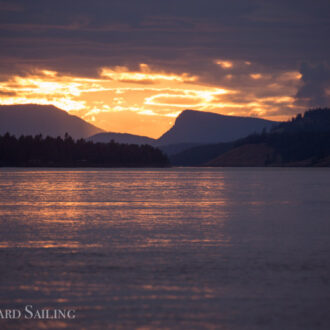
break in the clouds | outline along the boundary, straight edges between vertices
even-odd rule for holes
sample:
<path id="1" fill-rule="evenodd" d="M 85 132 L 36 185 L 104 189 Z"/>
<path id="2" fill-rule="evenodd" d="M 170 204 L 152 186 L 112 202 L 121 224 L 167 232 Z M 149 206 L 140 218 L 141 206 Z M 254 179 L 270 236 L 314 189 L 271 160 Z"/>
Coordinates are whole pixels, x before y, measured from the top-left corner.
<path id="1" fill-rule="evenodd" d="M 1 104 L 20 103 L 50 103 L 76 114 L 107 130 L 122 131 L 158 136 L 171 125 L 175 116 L 185 108 L 237 115 L 258 116 L 271 119 L 285 119 L 308 107 L 328 105 L 330 92 L 329 66 L 330 48 L 328 41 L 330 26 L 330 4 L 328 0 L 307 1 L 215 0 L 187 0 L 173 1 L 135 0 L 89 1 L 1 0 L 0 5 L 0 81 L 0 100 Z"/>

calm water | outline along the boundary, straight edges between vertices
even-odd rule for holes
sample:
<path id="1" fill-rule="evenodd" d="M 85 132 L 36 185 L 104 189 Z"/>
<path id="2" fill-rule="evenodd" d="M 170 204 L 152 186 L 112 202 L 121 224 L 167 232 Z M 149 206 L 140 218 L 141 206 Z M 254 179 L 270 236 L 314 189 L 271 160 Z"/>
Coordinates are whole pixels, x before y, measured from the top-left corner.
<path id="1" fill-rule="evenodd" d="M 179 169 L 145 170 L 80 170 L 0 169 L 0 308 L 22 308 L 26 305 L 32 305 L 36 308 L 76 308 L 76 320 L 0 320 L 0 328 L 56 328 L 99 329 L 107 328 L 206 329 L 330 329 L 330 171 L 326 169 Z"/>

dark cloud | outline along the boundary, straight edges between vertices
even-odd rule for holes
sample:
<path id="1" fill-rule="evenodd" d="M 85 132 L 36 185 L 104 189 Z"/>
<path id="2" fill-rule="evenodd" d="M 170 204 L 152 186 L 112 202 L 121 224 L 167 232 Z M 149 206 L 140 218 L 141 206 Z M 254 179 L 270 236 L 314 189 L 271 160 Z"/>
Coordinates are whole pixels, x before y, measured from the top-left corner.
<path id="1" fill-rule="evenodd" d="M 200 76 L 204 83 L 223 83 L 232 88 L 245 84 L 256 89 L 261 84 L 265 85 L 265 81 L 253 81 L 247 76 L 252 72 L 252 68 L 244 67 L 244 61 L 252 61 L 256 73 L 269 74 L 274 77 L 284 72 L 298 70 L 300 62 L 317 63 L 329 63 L 330 53 L 330 44 L 327 39 L 330 34 L 330 0 L 319 0 L 315 3 L 309 0 L 271 0 L 267 1 L 259 0 L 169 0 L 165 1 L 145 0 L 100 0 L 96 1 L 86 0 L 29 1 L 23 0 L 0 1 L 0 71 L 4 74 L 23 74 L 36 67 L 47 68 L 69 74 L 96 76 L 102 66 L 126 66 L 133 69 L 140 63 L 147 63 L 153 67 L 174 72 L 186 72 Z M 297 94 L 299 101 L 305 100 L 310 105 L 327 101 L 325 92 L 329 71 L 324 64 L 322 68 L 310 67 L 301 68 L 304 84 Z M 241 64 L 234 66 L 232 70 L 224 70 L 214 65 L 215 58 L 234 61 Z M 225 77 L 229 74 L 234 75 L 231 80 Z"/>
<path id="2" fill-rule="evenodd" d="M 330 91 L 330 67 L 324 63 L 316 65 L 312 65 L 304 62 L 301 66 L 300 71 L 302 75 L 302 79 L 303 83 L 301 87 L 298 91 L 296 96 L 297 100 L 297 103 L 311 107 L 318 107 L 329 106 L 330 102 L 330 95 L 326 93 L 328 88 Z"/>
<path id="3" fill-rule="evenodd" d="M 14 12 L 23 11 L 23 6 L 17 3 L 14 3 L 6 1 L 0 1 L 0 11 L 6 12 L 10 12 L 12 11 Z"/>

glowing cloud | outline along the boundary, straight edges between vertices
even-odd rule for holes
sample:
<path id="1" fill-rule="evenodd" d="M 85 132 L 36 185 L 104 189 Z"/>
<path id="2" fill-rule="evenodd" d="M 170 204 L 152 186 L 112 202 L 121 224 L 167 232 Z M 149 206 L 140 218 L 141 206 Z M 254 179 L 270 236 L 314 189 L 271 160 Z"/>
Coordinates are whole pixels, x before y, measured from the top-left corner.
<path id="1" fill-rule="evenodd" d="M 35 69 L 31 74 L 23 76 L 15 75 L 8 80 L 0 82 L 0 104 L 24 104 L 28 103 L 43 104 L 52 104 L 66 111 L 71 112 L 97 125 L 106 130 L 144 134 L 157 137 L 173 123 L 169 119 L 175 116 L 186 107 L 203 108 L 217 96 L 227 93 L 227 89 L 213 88 L 203 84 L 199 84 L 197 76 L 184 73 L 172 73 L 152 70 L 147 64 L 140 64 L 139 71 L 131 71 L 126 67 L 102 68 L 99 77 L 91 78 L 66 75 L 47 69 Z M 134 113 L 144 119 L 154 117 L 162 123 L 145 128 L 143 132 L 137 131 L 135 125 L 128 117 Z M 108 113 L 122 113 L 118 120 L 106 120 Z"/>
<path id="2" fill-rule="evenodd" d="M 216 64 L 221 66 L 224 69 L 229 69 L 233 67 L 233 62 L 221 60 L 216 60 L 215 62 Z"/>
<path id="3" fill-rule="evenodd" d="M 138 83 L 136 82 L 145 83 L 152 83 L 162 81 L 190 82 L 194 82 L 198 80 L 196 76 L 189 76 L 186 72 L 180 75 L 174 74 L 167 74 L 163 72 L 152 72 L 147 64 L 140 64 L 140 72 L 130 72 L 127 67 L 122 67 L 118 66 L 113 69 L 106 68 L 102 68 L 101 72 L 101 76 L 109 78 L 116 81 L 125 82 L 129 82 Z"/>
<path id="4" fill-rule="evenodd" d="M 250 77 L 255 80 L 261 79 L 262 77 L 262 75 L 258 73 L 254 73 L 256 74 L 250 74 Z"/>
<path id="5" fill-rule="evenodd" d="M 149 105 L 158 106 L 178 107 L 182 108 L 189 107 L 199 108 L 203 108 L 214 101 L 216 96 L 217 96 L 229 93 L 229 91 L 222 89 L 212 89 L 207 91 L 193 90 L 186 90 L 179 94 L 178 93 L 174 94 L 167 93 L 159 94 L 154 95 L 145 99 L 145 104 Z"/>

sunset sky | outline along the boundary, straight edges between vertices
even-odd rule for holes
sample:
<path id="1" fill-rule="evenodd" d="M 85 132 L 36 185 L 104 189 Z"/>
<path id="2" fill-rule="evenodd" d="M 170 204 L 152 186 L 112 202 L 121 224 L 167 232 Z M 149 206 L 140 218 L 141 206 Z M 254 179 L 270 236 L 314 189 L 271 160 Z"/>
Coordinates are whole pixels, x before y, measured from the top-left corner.
<path id="1" fill-rule="evenodd" d="M 176 116 L 184 109 L 193 109 L 233 115 L 256 116 L 274 120 L 285 120 L 310 107 L 330 105 L 330 0 L 305 1 L 217 0 L 147 0 L 93 0 L 56 0 L 11 0 L 0 2 L 0 104 L 22 104 L 27 103 L 52 104 L 108 131 L 130 133 L 158 137 L 173 124 Z"/>

